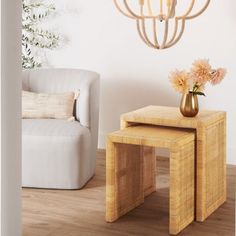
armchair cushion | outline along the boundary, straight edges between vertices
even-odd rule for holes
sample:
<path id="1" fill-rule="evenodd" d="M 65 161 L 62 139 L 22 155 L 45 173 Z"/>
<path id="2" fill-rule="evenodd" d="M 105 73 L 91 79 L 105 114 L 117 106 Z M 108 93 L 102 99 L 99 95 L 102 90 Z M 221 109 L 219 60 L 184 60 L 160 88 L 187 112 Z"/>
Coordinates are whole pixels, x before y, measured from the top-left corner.
<path id="1" fill-rule="evenodd" d="M 85 134 L 89 132 L 89 129 L 81 125 L 78 121 L 68 122 L 64 120 L 56 119 L 23 119 L 22 122 L 22 133 L 23 137 L 28 136 L 39 136 L 43 138 L 44 137 L 59 137 L 57 138 L 64 137 L 71 138 L 80 136 L 83 132 Z"/>
<path id="2" fill-rule="evenodd" d="M 22 91 L 22 118 L 38 118 L 38 119 L 42 118 L 69 119 L 73 118 L 73 110 L 75 99 L 75 92 L 55 93 L 50 94 L 46 93 L 35 93 L 26 91 Z"/>
<path id="3" fill-rule="evenodd" d="M 91 167 L 91 135 L 89 129 L 81 125 L 78 121 L 68 122 L 66 120 L 48 119 L 22 119 L 22 149 L 24 155 L 22 155 L 22 180 L 23 186 L 28 187 L 48 188 L 71 189 L 77 189 L 82 187 L 91 177 L 94 171 Z"/>

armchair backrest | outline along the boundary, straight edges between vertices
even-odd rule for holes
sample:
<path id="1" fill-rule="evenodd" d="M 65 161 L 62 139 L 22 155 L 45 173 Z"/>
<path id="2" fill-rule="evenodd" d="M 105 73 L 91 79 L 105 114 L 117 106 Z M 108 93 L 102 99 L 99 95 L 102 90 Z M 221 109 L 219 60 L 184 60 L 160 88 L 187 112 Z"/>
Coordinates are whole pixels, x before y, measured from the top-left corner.
<path id="1" fill-rule="evenodd" d="M 80 95 L 78 101 L 75 106 L 76 119 L 80 121 L 81 125 L 85 126 L 91 129 L 97 129 L 98 124 L 99 102 L 99 76 L 97 73 L 83 70 L 75 69 L 60 69 L 57 68 L 53 69 L 39 69 L 24 71 L 23 74 L 23 90 L 40 93 L 52 93 L 72 91 L 76 92 L 79 91 Z"/>

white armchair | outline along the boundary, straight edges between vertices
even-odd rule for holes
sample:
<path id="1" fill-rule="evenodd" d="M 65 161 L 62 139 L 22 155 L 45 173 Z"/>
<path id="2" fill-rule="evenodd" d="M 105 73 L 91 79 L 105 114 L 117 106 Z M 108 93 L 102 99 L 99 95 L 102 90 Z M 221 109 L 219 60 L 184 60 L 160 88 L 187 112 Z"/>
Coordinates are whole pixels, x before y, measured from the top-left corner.
<path id="1" fill-rule="evenodd" d="M 80 95 L 78 101 L 75 105 L 74 114 L 77 121 L 71 122 L 65 120 L 47 119 L 22 119 L 22 183 L 23 187 L 51 188 L 64 189 L 81 189 L 95 173 L 96 155 L 98 135 L 99 97 L 99 74 L 83 70 L 71 69 L 38 69 L 23 72 L 23 89 L 29 91 L 40 93 L 52 93 L 72 91 L 80 91 Z"/>

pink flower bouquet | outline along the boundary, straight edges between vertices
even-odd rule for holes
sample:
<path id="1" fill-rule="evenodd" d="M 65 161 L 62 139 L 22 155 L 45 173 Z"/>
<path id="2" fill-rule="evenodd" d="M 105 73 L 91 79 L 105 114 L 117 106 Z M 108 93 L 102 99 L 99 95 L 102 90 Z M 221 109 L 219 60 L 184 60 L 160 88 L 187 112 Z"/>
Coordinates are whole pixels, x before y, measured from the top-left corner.
<path id="1" fill-rule="evenodd" d="M 201 60 L 196 60 L 193 62 L 191 70 L 189 72 L 184 70 L 176 70 L 170 73 L 169 79 L 173 87 L 176 91 L 181 93 L 183 94 L 192 93 L 196 95 L 203 95 L 205 96 L 204 90 L 207 83 L 209 83 L 213 85 L 219 84 L 224 78 L 226 74 L 226 69 L 223 68 L 213 69 L 209 63 L 209 60 L 203 59 L 199 59 Z"/>

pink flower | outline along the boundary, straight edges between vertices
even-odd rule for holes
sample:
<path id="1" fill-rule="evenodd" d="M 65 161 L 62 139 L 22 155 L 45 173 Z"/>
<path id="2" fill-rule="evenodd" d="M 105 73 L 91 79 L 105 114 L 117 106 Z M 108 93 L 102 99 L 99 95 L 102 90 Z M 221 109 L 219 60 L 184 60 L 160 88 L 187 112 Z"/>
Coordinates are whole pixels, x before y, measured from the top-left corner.
<path id="1" fill-rule="evenodd" d="M 188 93 L 190 88 L 190 84 L 189 82 L 190 78 L 190 74 L 187 72 L 183 70 L 181 71 L 177 70 L 172 72 L 171 73 L 169 77 L 171 83 L 173 87 L 176 91 L 185 94 L 183 93 Z"/>
<path id="2" fill-rule="evenodd" d="M 214 70 L 211 74 L 211 78 L 210 82 L 212 85 L 216 85 L 220 83 L 224 78 L 227 72 L 226 69 L 222 68 L 218 68 L 220 69 Z"/>
<path id="3" fill-rule="evenodd" d="M 191 75 L 193 80 L 196 84 L 203 85 L 209 81 L 210 81 L 212 77 L 211 76 L 211 71 L 212 71 L 210 63 L 209 65 L 209 60 L 205 59 L 198 59 L 200 60 L 195 60 L 192 65 L 191 71 Z"/>

